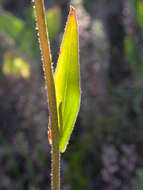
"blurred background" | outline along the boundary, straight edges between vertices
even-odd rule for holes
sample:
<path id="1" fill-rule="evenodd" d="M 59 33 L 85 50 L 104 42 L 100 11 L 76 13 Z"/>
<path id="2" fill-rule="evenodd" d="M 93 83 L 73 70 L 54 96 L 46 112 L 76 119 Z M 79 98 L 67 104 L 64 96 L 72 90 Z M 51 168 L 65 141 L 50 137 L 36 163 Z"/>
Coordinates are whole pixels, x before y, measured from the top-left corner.
<path id="1" fill-rule="evenodd" d="M 61 184 L 63 190 L 143 190 L 143 55 L 143 0 L 70 0 L 45 0 L 46 12 L 46 16 L 54 64 L 57 62 L 58 54 L 64 28 L 69 9 L 69 4 L 72 3 L 76 8 L 79 25 L 80 49 L 81 77 L 82 99 L 80 113 L 67 150 L 62 156 L 61 165 Z M 0 190 L 45 190 L 50 189 L 50 148 L 47 137 L 48 115 L 48 108 L 42 67 L 35 25 L 34 14 L 31 1 L 27 0 L 0 0 Z"/>

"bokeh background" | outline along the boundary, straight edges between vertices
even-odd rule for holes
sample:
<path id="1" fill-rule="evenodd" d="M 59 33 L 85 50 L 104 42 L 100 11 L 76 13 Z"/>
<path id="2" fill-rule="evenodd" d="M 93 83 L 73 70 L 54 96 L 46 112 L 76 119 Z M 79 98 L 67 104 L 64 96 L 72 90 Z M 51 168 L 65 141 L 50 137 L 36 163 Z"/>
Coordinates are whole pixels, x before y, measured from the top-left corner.
<path id="1" fill-rule="evenodd" d="M 69 4 L 72 3 L 76 8 L 79 25 L 80 49 L 81 77 L 82 99 L 80 112 L 68 147 L 61 160 L 61 185 L 63 190 L 143 190 L 143 0 L 74 0 L 70 1 L 66 0 L 45 0 L 47 22 L 54 66 L 57 61 L 60 44 L 65 24 L 69 9 Z M 31 0 L 1 0 L 0 3 L 0 190 L 45 190 L 50 189 L 50 148 L 47 137 L 48 115 L 48 108 L 42 67 L 37 37 L 35 30 L 35 24 L 33 8 Z"/>

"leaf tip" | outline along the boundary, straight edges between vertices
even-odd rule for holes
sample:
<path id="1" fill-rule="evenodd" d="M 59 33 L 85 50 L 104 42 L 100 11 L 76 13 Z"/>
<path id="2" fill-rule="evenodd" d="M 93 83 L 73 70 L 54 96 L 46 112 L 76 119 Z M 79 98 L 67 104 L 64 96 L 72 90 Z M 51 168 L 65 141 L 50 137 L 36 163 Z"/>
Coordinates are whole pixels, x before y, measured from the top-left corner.
<path id="1" fill-rule="evenodd" d="M 70 13 L 68 14 L 72 15 L 75 15 L 75 9 L 71 4 L 70 7 Z"/>

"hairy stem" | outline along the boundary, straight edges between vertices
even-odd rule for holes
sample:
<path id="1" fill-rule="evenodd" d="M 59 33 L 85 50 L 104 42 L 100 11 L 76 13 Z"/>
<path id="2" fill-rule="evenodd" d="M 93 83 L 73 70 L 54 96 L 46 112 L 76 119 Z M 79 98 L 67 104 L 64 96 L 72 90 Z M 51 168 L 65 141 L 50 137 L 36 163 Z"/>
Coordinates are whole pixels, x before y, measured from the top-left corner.
<path id="1" fill-rule="evenodd" d="M 55 86 L 53 77 L 52 64 L 50 49 L 46 24 L 45 13 L 44 4 L 43 0 L 34 0 L 35 9 L 37 21 L 37 25 L 39 34 L 39 38 L 41 51 L 43 63 L 43 67 L 45 75 L 46 85 L 48 93 L 48 100 L 50 116 L 51 121 L 52 141 L 52 190 L 59 190 L 60 188 L 60 168 L 59 164 L 60 160 L 59 145 L 59 135 L 58 128 L 57 109 L 56 101 Z"/>

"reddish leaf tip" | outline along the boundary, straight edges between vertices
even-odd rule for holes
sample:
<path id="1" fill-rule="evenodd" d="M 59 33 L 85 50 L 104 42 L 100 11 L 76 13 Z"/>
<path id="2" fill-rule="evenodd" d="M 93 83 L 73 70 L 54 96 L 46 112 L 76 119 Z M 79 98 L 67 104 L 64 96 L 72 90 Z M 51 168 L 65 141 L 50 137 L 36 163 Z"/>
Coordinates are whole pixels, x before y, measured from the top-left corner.
<path id="1" fill-rule="evenodd" d="M 75 9 L 71 4 L 70 6 L 70 15 L 74 15 L 75 13 Z"/>

